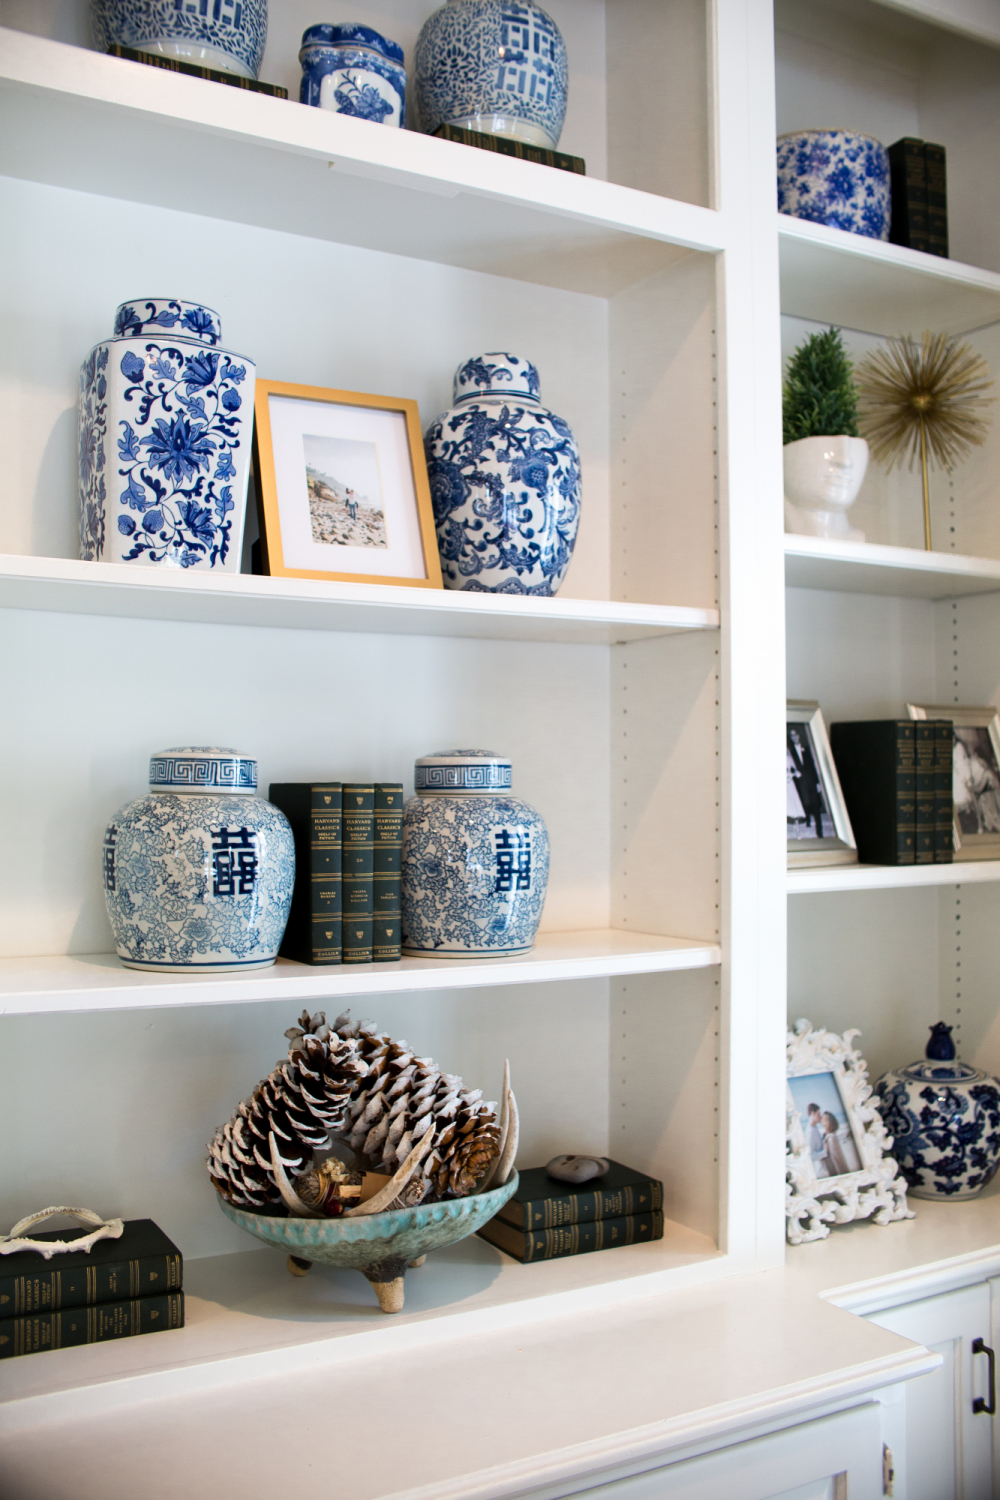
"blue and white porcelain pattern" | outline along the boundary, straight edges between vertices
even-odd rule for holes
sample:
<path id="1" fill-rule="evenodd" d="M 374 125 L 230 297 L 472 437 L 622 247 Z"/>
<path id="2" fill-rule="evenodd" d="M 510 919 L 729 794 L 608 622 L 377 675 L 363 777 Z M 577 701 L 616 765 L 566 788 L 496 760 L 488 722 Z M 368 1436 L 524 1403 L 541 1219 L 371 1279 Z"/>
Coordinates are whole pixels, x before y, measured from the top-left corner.
<path id="1" fill-rule="evenodd" d="M 419 33 L 415 55 L 416 88 L 421 128 L 429 134 L 445 123 L 494 134 L 508 134 L 539 147 L 556 149 L 567 109 L 568 65 L 564 41 L 553 19 L 532 0 L 447 0 L 447 4 L 428 19 Z"/>
<path id="2" fill-rule="evenodd" d="M 158 53 L 254 79 L 258 77 L 267 38 L 267 0 L 91 0 L 91 19 L 95 45 L 102 52 L 117 44 L 145 52 Z"/>
<path id="3" fill-rule="evenodd" d="M 576 540 L 581 504 L 581 474 L 578 447 L 567 423 L 540 403 L 538 370 L 531 363 L 507 352 L 490 352 L 472 358 L 459 367 L 454 380 L 454 406 L 430 425 L 425 435 L 425 447 L 444 586 L 449 589 L 546 596 L 555 595 L 565 576 Z"/>
<path id="4" fill-rule="evenodd" d="M 877 239 L 888 241 L 891 222 L 890 166 L 886 147 L 870 136 L 838 129 L 830 130 L 807 130 L 781 135 L 777 142 L 778 209 L 781 213 Z"/>
<path id="5" fill-rule="evenodd" d="M 405 125 L 406 77 L 403 48 L 362 24 L 322 25 L 311 26 L 304 32 L 299 58 L 303 73 L 300 89 L 300 103 L 399 128 Z"/>
<path id="6" fill-rule="evenodd" d="M 80 557 L 85 560 L 239 573 L 251 454 L 255 371 L 253 362 L 217 347 L 222 330 L 217 313 L 198 304 L 168 299 L 135 299 L 117 308 L 114 339 L 95 346 L 80 372 L 78 414 Z"/>
<path id="7" fill-rule="evenodd" d="M 257 762 L 235 751 L 204 747 L 183 747 L 158 752 L 150 761 L 150 793 L 125 805 L 110 822 L 103 838 L 103 879 L 106 905 L 118 955 L 125 967 L 163 972 L 222 972 L 265 967 L 274 963 L 287 922 L 295 875 L 294 842 L 290 826 L 280 810 L 256 795 Z"/>
<path id="8" fill-rule="evenodd" d="M 404 952 L 412 956 L 462 959 L 507 956 L 531 950 L 544 906 L 549 867 L 549 839 L 543 819 L 531 806 L 506 790 L 510 785 L 510 761 L 490 751 L 457 749 L 420 758 L 415 767 L 416 796 L 404 806 L 402 862 L 402 920 Z"/>
<path id="9" fill-rule="evenodd" d="M 890 1070 L 874 1085 L 874 1094 L 887 1131 L 893 1137 L 892 1155 L 897 1159 L 911 1195 L 920 1198 L 944 1198 L 959 1201 L 977 1196 L 992 1179 L 1000 1162 L 1000 1080 L 957 1060 L 949 1026 L 937 1022 L 927 1046 L 926 1058 L 897 1070 Z"/>

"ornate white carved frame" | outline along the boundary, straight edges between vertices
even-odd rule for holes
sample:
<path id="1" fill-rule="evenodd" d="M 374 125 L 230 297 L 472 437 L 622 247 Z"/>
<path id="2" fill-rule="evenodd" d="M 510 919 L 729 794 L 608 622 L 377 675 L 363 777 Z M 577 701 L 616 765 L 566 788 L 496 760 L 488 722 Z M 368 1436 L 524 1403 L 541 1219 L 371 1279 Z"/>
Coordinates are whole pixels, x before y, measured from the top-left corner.
<path id="1" fill-rule="evenodd" d="M 808 1020 L 800 1019 L 787 1035 L 787 1078 L 833 1073 L 862 1163 L 861 1170 L 826 1179 L 817 1176 L 799 1114 L 786 1085 L 786 1230 L 789 1243 L 796 1244 L 827 1237 L 830 1225 L 870 1217 L 879 1225 L 914 1216 L 906 1203 L 906 1185 L 893 1158 L 886 1154 L 892 1143 L 873 1101 L 865 1060 L 852 1044 L 861 1031 L 851 1028 L 843 1036 L 813 1028 Z"/>

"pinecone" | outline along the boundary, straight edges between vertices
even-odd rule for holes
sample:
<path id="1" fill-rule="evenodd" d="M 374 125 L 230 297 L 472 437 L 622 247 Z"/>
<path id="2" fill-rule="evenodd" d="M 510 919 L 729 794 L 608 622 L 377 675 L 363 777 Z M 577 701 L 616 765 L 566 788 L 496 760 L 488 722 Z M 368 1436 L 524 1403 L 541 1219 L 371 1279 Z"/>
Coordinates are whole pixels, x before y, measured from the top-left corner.
<path id="1" fill-rule="evenodd" d="M 290 1178 L 296 1177 L 311 1163 L 313 1151 L 327 1146 L 330 1134 L 343 1128 L 348 1101 L 367 1071 L 354 1038 L 339 1035 L 327 1025 L 322 1012 L 311 1018 L 304 1010 L 297 1026 L 284 1033 L 291 1039 L 288 1054 L 238 1107 L 230 1122 L 217 1130 L 209 1146 L 208 1170 L 218 1191 L 232 1203 L 254 1207 L 280 1200 L 271 1165 L 269 1133 L 273 1131 L 281 1162 Z"/>

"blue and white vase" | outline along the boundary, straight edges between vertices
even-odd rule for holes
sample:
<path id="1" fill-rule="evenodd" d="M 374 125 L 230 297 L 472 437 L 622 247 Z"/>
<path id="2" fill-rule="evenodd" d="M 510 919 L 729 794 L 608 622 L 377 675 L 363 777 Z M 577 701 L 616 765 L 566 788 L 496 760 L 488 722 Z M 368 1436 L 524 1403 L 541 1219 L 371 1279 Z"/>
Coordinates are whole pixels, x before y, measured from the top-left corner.
<path id="1" fill-rule="evenodd" d="M 296 872 L 293 833 L 282 811 L 256 795 L 257 763 L 234 750 L 188 746 L 158 752 L 149 761 L 149 793 L 125 805 L 109 823 L 103 841 L 103 875 L 106 905 L 118 956 L 126 967 L 164 972 L 215 972 L 266 967 L 274 963 L 287 922 Z"/>
<path id="2" fill-rule="evenodd" d="M 320 25 L 309 27 L 303 34 L 299 59 L 303 72 L 299 95 L 300 103 L 395 127 L 404 127 L 406 79 L 403 48 L 362 24 Z"/>
<path id="3" fill-rule="evenodd" d="M 96 48 L 102 52 L 117 44 L 149 53 L 165 55 L 202 66 L 257 79 L 267 39 L 267 0 L 166 0 L 91 0 L 91 21 Z"/>
<path id="4" fill-rule="evenodd" d="M 957 1060 L 950 1027 L 940 1022 L 932 1026 L 925 1059 L 886 1073 L 875 1083 L 873 1093 L 887 1131 L 893 1137 L 892 1153 L 907 1181 L 909 1193 L 915 1197 L 963 1200 L 977 1196 L 993 1177 L 1000 1162 L 1000 1080 Z"/>
<path id="5" fill-rule="evenodd" d="M 581 493 L 580 459 L 575 439 L 567 423 L 540 403 L 538 372 L 532 363 L 508 353 L 494 352 L 476 356 L 460 366 L 454 378 L 454 406 L 426 429 L 425 446 L 444 586 L 451 589 L 551 596 L 558 591 L 570 563 L 579 524 Z"/>
<path id="6" fill-rule="evenodd" d="M 415 765 L 415 794 L 404 806 L 402 858 L 402 923 L 404 952 L 413 956 L 462 959 L 506 956 L 531 950 L 544 906 L 549 867 L 549 842 L 544 820 L 528 803 L 511 795 L 511 762 L 492 752 L 480 750 L 450 750 L 419 758 Z"/>
<path id="7" fill-rule="evenodd" d="M 880 240 L 889 240 L 891 216 L 890 166 L 886 147 L 870 136 L 843 130 L 805 130 L 779 136 L 777 143 L 778 210 L 782 213 Z"/>
<path id="8" fill-rule="evenodd" d="M 255 378 L 255 363 L 219 347 L 222 331 L 217 313 L 198 304 L 169 299 L 136 299 L 117 308 L 114 339 L 95 346 L 80 370 L 78 413 L 80 554 L 81 559 L 230 573 L 239 573 L 251 456 Z"/>
<path id="9" fill-rule="evenodd" d="M 565 43 L 552 18 L 532 0 L 447 0 L 447 4 L 431 16 L 419 33 L 415 55 L 416 91 L 422 130 L 431 134 L 444 123 L 486 133 L 510 135 L 535 146 L 556 149 L 567 109 L 568 67 Z"/>

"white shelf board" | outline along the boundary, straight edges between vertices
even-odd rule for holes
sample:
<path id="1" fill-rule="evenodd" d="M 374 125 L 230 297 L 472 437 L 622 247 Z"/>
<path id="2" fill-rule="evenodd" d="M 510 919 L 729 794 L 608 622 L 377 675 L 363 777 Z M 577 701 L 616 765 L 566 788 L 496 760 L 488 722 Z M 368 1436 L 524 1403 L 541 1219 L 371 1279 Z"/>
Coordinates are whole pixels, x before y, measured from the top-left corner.
<path id="1" fill-rule="evenodd" d="M 378 994 L 481 987 L 693 969 L 719 965 L 722 951 L 714 942 L 605 929 L 585 931 L 540 933 L 530 953 L 510 958 L 457 960 L 403 958 L 400 962 L 338 967 L 311 967 L 280 958 L 272 968 L 223 974 L 167 974 L 127 969 L 111 954 L 0 958 L 0 1015 L 286 1000 L 294 1004 Z"/>
<path id="2" fill-rule="evenodd" d="M 1000 560 L 971 557 L 890 546 L 785 534 L 785 582 L 791 587 L 941 600 L 1000 591 Z"/>
<path id="3" fill-rule="evenodd" d="M 968 331 L 1000 320 L 1000 275 L 995 273 L 779 213 L 778 219 L 781 309 L 782 313 L 889 337 L 914 328 L 955 333 Z"/>
<path id="4" fill-rule="evenodd" d="M 986 883 L 1000 881 L 1000 860 L 992 861 L 961 861 L 943 864 L 903 866 L 851 865 L 790 869 L 787 874 L 788 895 L 834 892 Z"/>
<path id="5" fill-rule="evenodd" d="M 690 249 L 721 250 L 724 220 L 712 210 L 403 130 L 375 129 L 367 122 L 107 56 L 0 28 L 0 170 L 8 175 L 460 266 L 606 296 L 652 273 Z"/>

